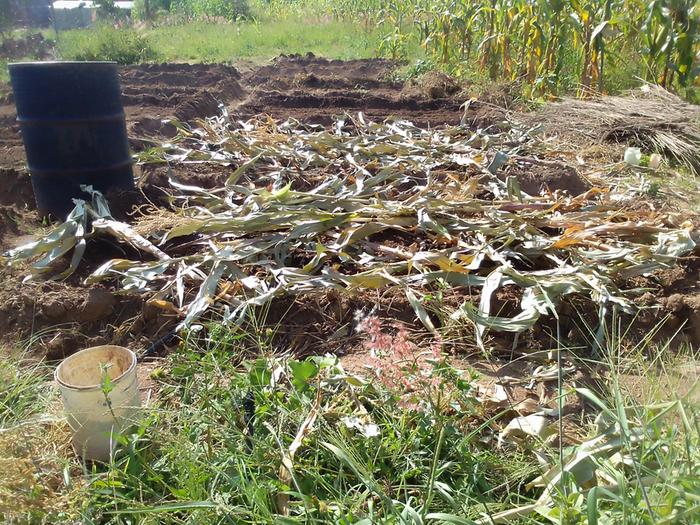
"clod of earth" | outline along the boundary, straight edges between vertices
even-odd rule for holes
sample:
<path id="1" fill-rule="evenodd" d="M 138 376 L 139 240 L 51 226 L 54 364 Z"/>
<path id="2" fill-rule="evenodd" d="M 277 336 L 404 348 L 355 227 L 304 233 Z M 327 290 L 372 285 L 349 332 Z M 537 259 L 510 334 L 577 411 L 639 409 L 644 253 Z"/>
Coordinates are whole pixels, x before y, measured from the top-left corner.
<path id="1" fill-rule="evenodd" d="M 639 290 L 620 287 L 628 279 L 671 266 L 695 249 L 699 234 L 690 222 L 640 209 L 635 193 L 592 188 L 576 196 L 562 189 L 526 185 L 508 171 L 514 165 L 544 166 L 561 171 L 563 166 L 526 154 L 538 141 L 517 125 L 491 134 L 458 126 L 427 130 L 397 119 L 379 123 L 347 117 L 328 129 L 289 121 L 256 120 L 235 124 L 225 113 L 192 126 L 172 121 L 178 132 L 171 142 L 141 153 L 140 162 L 217 166 L 229 173 L 223 185 L 208 189 L 170 179 L 170 209 L 151 209 L 132 226 L 112 219 L 105 197 L 87 187 L 92 202 L 78 201 L 68 220 L 42 239 L 8 252 L 9 263 L 31 259 L 33 278 L 64 278 L 76 271 L 93 238 L 106 238 L 130 246 L 123 258 L 107 260 L 87 277 L 86 283 L 117 282 L 125 293 L 143 295 L 149 304 L 180 317 L 180 328 L 189 327 L 215 308 L 227 323 L 241 323 L 249 311 L 283 296 L 334 291 L 351 295 L 365 290 L 394 289 L 403 293 L 421 322 L 429 332 L 442 325 L 474 324 L 479 346 L 489 332 L 521 332 L 533 327 L 541 316 L 557 316 L 570 297 L 589 297 L 602 321 L 612 310 L 633 311 Z M 499 315 L 492 304 L 499 290 L 516 290 L 521 310 L 513 315 Z M 434 298 L 443 289 L 464 297 L 455 308 L 433 308 Z M 478 307 L 471 303 L 472 289 L 481 290 Z"/>

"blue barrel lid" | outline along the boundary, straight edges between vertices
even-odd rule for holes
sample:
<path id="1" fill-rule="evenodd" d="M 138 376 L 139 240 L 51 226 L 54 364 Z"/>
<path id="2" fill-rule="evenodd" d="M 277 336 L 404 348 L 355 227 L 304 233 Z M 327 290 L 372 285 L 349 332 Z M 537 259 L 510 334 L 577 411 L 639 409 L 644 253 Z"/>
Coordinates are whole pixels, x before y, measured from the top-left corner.
<path id="1" fill-rule="evenodd" d="M 9 67 L 24 66 L 36 66 L 45 67 L 51 65 L 61 65 L 65 64 L 78 65 L 85 65 L 87 66 L 99 64 L 110 64 L 115 65 L 118 63 L 114 61 L 70 61 L 51 60 L 47 61 L 24 61 L 7 63 Z"/>

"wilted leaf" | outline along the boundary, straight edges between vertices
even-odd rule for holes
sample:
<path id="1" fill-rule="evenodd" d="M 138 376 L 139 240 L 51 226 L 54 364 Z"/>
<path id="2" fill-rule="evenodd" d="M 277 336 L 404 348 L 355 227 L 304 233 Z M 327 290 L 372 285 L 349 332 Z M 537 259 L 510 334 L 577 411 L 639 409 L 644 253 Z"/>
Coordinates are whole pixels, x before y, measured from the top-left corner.
<path id="1" fill-rule="evenodd" d="M 463 127 L 423 129 L 401 119 L 374 124 L 361 115 L 353 119 L 352 132 L 341 125 L 329 130 L 291 120 L 281 123 L 260 119 L 234 125 L 226 115 L 200 122 L 200 129 L 179 125 L 179 137 L 144 154 L 145 161 L 210 163 L 212 167 L 238 166 L 221 188 L 205 188 L 169 179 L 174 209 L 166 221 L 156 214 L 139 219 L 157 226 L 143 229 L 113 220 L 103 195 L 85 186 L 90 202 L 78 201 L 70 217 L 41 240 L 6 253 L 9 262 L 29 261 L 33 278 L 63 278 L 75 271 L 94 238 L 101 237 L 129 244 L 133 258 L 106 261 L 86 280 L 117 279 L 122 290 L 171 304 L 186 316 L 179 328 L 186 328 L 214 307 L 226 322 L 242 323 L 250 310 L 285 294 L 350 293 L 394 287 L 405 293 L 417 317 L 430 332 L 436 328 L 421 299 L 438 289 L 454 296 L 480 294 L 478 307 L 468 300 L 449 315 L 453 323 L 466 319 L 474 324 L 479 346 L 489 331 L 521 332 L 530 328 L 543 316 L 557 316 L 560 303 L 570 294 L 588 297 L 602 321 L 613 306 L 632 314 L 638 290 L 620 289 L 619 282 L 669 266 L 696 248 L 697 234 L 689 220 L 681 228 L 658 212 L 622 215 L 623 203 L 639 196 L 595 188 L 575 198 L 560 192 L 534 197 L 521 192 L 513 175 L 504 182 L 495 174 L 510 158 L 535 163 L 543 159 L 521 157 L 529 149 L 549 156 L 548 146 L 520 127 L 474 133 Z M 494 311 L 495 298 L 505 286 L 520 300 L 520 312 L 508 316 Z"/>
<path id="2" fill-rule="evenodd" d="M 538 414 L 532 414 L 532 415 L 517 417 L 511 420 L 498 436 L 499 447 L 506 443 L 516 444 L 525 442 L 528 438 L 536 438 L 537 442 L 545 441 L 550 436 L 557 432 L 550 424 L 546 417 Z"/>
<path id="3" fill-rule="evenodd" d="M 436 330 L 426 310 L 422 305 L 420 300 L 416 296 L 412 290 L 406 288 L 406 295 L 417 316 L 426 328 L 430 331 L 434 333 Z"/>

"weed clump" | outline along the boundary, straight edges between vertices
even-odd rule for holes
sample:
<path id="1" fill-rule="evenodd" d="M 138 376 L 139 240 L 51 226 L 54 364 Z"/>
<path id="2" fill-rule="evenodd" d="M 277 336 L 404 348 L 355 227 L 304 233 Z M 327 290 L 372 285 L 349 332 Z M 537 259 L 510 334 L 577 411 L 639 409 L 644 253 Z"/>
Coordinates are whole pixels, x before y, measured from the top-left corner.
<path id="1" fill-rule="evenodd" d="M 251 13 L 247 0 L 175 0 L 171 5 L 171 10 L 177 13 L 181 13 L 191 18 L 208 19 L 220 17 L 229 21 L 233 21 L 250 17 Z"/>
<path id="2" fill-rule="evenodd" d="M 68 59 L 83 61 L 112 61 L 122 64 L 133 64 L 155 60 L 159 57 L 147 37 L 132 29 L 116 29 L 105 26 L 90 32 L 82 32 L 80 38 L 72 42 L 68 49 L 62 49 L 62 56 Z"/>
<path id="3" fill-rule="evenodd" d="M 395 392 L 407 391 L 429 394 L 425 397 L 430 398 L 432 393 L 442 385 L 439 371 L 441 363 L 445 363 L 441 348 L 441 342 L 439 335 L 428 351 L 423 351 L 409 339 L 409 334 L 404 325 L 395 325 L 396 333 L 392 335 L 384 330 L 380 319 L 374 316 L 370 316 L 361 323 L 358 328 L 367 334 L 365 345 L 371 354 L 372 366 L 381 383 L 390 391 Z"/>

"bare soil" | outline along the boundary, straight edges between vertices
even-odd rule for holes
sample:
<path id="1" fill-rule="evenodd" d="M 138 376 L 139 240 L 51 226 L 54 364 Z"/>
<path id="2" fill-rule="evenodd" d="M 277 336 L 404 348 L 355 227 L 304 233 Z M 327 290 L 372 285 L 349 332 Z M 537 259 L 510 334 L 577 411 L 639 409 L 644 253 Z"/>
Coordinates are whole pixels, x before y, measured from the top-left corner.
<path id="1" fill-rule="evenodd" d="M 280 56 L 267 65 L 251 69 L 243 74 L 233 66 L 218 64 L 150 64 L 121 67 L 120 78 L 129 135 L 133 149 L 140 150 L 148 145 L 148 138 L 159 140 L 173 136 L 175 129 L 162 121 L 173 117 L 185 122 L 218 114 L 220 105 L 226 108 L 234 120 L 245 120 L 254 116 L 268 115 L 276 119 L 294 118 L 310 124 L 330 124 L 336 117 L 363 112 L 368 118 L 381 120 L 392 116 L 404 118 L 424 127 L 459 123 L 464 113 L 460 107 L 464 100 L 458 93 L 452 80 L 433 80 L 424 88 L 407 87 L 403 83 L 391 80 L 396 63 L 382 59 L 342 61 L 307 56 Z M 0 167 L 24 168 L 25 157 L 12 95 L 0 99 Z M 502 120 L 504 112 L 497 110 L 490 104 L 471 103 L 465 121 L 479 128 Z M 436 83 L 443 82 L 443 88 L 436 88 Z"/>
<path id="2" fill-rule="evenodd" d="M 280 56 L 270 64 L 250 72 L 243 81 L 251 89 L 251 97 L 238 107 L 237 112 L 244 118 L 265 113 L 277 119 L 295 118 L 307 122 L 328 125 L 345 113 L 355 114 L 361 111 L 370 119 L 382 119 L 393 116 L 407 119 L 421 126 L 449 124 L 458 124 L 462 115 L 460 107 L 464 100 L 455 96 L 459 90 L 414 90 L 408 93 L 404 90 L 404 84 L 391 79 L 396 63 L 381 59 L 344 61 L 319 58 L 311 54 L 304 56 Z M 472 110 L 476 118 L 477 107 Z"/>

